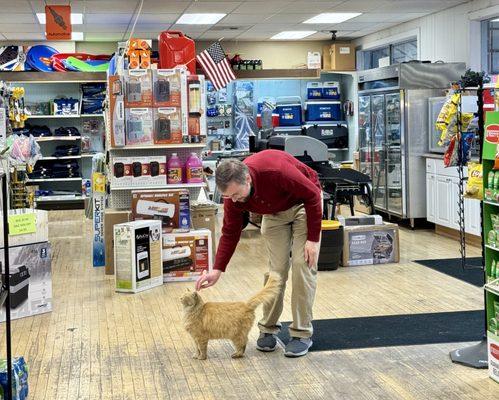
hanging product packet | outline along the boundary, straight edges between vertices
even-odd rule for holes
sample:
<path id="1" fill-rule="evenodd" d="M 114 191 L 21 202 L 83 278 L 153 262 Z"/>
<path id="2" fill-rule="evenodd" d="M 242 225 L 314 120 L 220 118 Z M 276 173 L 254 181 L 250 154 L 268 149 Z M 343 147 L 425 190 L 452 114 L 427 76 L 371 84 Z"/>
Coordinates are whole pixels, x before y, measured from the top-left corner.
<path id="1" fill-rule="evenodd" d="M 445 130 L 451 121 L 452 117 L 457 113 L 458 106 L 460 99 L 460 93 L 455 93 L 447 98 L 437 118 L 435 125 L 437 130 L 441 131 Z"/>
<path id="2" fill-rule="evenodd" d="M 493 169 L 495 170 L 499 170 L 499 141 L 498 144 L 496 146 L 496 152 L 495 156 Z"/>
<path id="3" fill-rule="evenodd" d="M 444 155 L 444 159 L 443 159 L 445 167 L 448 167 L 457 166 L 458 162 L 458 145 L 457 141 L 456 136 L 455 136 L 451 138 L 449 145 Z"/>
<path id="4" fill-rule="evenodd" d="M 465 192 L 464 197 L 469 198 L 481 200 L 483 199 L 483 165 L 479 163 L 468 163 L 468 177 L 467 184 Z"/>

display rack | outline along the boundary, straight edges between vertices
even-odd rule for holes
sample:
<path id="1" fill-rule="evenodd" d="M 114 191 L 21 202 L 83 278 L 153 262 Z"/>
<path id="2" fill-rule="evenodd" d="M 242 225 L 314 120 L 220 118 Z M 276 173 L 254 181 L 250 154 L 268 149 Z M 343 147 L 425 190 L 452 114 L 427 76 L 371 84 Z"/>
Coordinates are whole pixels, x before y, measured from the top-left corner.
<path id="1" fill-rule="evenodd" d="M 91 160 L 93 153 L 105 150 L 103 136 L 104 127 L 103 114 L 84 114 L 80 113 L 72 115 L 29 115 L 28 123 L 47 126 L 52 130 L 62 126 L 73 126 L 77 128 L 81 135 L 85 135 L 83 128 L 86 122 L 91 118 L 96 120 L 95 124 L 100 126 L 100 134 L 89 134 L 92 153 L 82 153 L 82 136 L 52 136 L 35 138 L 41 147 L 42 157 L 39 162 L 47 163 L 56 162 L 60 160 L 73 160 L 78 163 L 81 178 L 30 179 L 28 183 L 39 185 L 41 190 L 63 191 L 81 193 L 83 179 L 89 180 L 91 176 Z M 0 72 L 0 79 L 25 88 L 25 103 L 47 102 L 57 97 L 66 96 L 80 99 L 81 106 L 81 85 L 85 83 L 107 83 L 106 73 L 89 73 L 77 72 L 55 73 L 31 72 Z M 38 208 L 52 209 L 63 208 L 82 208 L 85 196 L 61 195 L 55 194 L 51 200 L 47 196 L 35 198 Z M 58 144 L 71 144 L 79 145 L 80 150 L 78 155 L 57 157 L 53 156 L 53 152 Z"/>

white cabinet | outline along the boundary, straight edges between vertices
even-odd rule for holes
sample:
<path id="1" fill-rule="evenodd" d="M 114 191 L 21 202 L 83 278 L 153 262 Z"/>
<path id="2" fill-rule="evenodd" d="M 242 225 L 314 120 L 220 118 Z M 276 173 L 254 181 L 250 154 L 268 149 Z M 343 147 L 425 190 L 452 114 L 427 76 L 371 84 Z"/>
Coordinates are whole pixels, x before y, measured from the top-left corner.
<path id="1" fill-rule="evenodd" d="M 456 168 L 445 168 L 442 160 L 434 159 L 427 159 L 426 164 L 426 198 L 427 220 L 436 224 L 453 229 L 459 230 L 459 180 Z M 479 236 L 481 235 L 480 212 L 480 201 L 471 199 L 465 199 L 465 208 L 464 212 L 465 222 L 465 232 Z"/>
<path id="2" fill-rule="evenodd" d="M 435 213 L 436 207 L 436 175 L 433 173 L 426 173 L 426 202 L 427 216 L 427 220 L 434 223 L 436 222 L 436 217 Z"/>

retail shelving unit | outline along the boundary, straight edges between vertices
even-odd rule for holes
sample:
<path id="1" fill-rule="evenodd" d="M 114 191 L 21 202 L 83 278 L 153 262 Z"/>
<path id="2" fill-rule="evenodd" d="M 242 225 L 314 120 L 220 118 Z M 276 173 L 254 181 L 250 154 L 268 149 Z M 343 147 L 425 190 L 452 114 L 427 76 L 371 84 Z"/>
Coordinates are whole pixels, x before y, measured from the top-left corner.
<path id="1" fill-rule="evenodd" d="M 91 178 L 92 153 L 82 153 L 82 137 L 51 136 L 35 138 L 41 147 L 42 157 L 38 162 L 47 164 L 64 160 L 73 160 L 78 163 L 81 178 L 30 179 L 29 183 L 39 185 L 40 190 L 51 190 L 55 192 L 55 196 L 44 196 L 36 199 L 38 208 L 82 208 L 85 197 L 77 194 L 82 192 L 82 180 Z M 107 83 L 106 73 L 67 72 L 63 73 L 25 72 L 0 72 L 0 79 L 14 86 L 21 86 L 25 88 L 25 104 L 29 107 L 31 103 L 47 102 L 60 97 L 72 97 L 81 100 L 81 85 L 85 83 Z M 95 133 L 89 134 L 92 152 L 104 152 L 104 125 L 103 114 L 83 114 L 79 113 L 72 115 L 30 115 L 27 124 L 48 126 L 54 134 L 55 128 L 73 126 L 77 128 L 81 135 L 85 136 L 83 125 L 91 119 L 95 120 L 94 125 L 98 127 Z M 73 144 L 80 147 L 80 154 L 76 155 L 57 157 L 53 155 L 56 145 Z M 58 191 L 74 192 L 75 195 L 69 194 L 65 195 L 57 194 Z"/>

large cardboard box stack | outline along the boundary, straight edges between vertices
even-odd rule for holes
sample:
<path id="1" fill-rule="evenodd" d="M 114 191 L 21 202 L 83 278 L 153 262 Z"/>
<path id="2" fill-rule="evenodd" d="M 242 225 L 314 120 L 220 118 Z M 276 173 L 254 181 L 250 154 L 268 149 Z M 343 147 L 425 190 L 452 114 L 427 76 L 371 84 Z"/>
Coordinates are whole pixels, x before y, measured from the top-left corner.
<path id="1" fill-rule="evenodd" d="M 392 263 L 399 263 L 399 238 L 398 225 L 390 223 L 384 223 L 381 225 L 370 225 L 344 226 L 343 266 L 353 266 Z"/>
<path id="2" fill-rule="evenodd" d="M 331 71 L 354 71 L 356 68 L 356 60 L 355 45 L 348 43 L 335 43 L 323 47 L 323 69 Z"/>
<path id="3" fill-rule="evenodd" d="M 216 252 L 216 221 L 218 208 L 215 203 L 191 203 L 191 215 L 192 225 L 194 229 L 206 229 L 210 230 L 211 234 L 212 250 L 213 256 Z"/>

